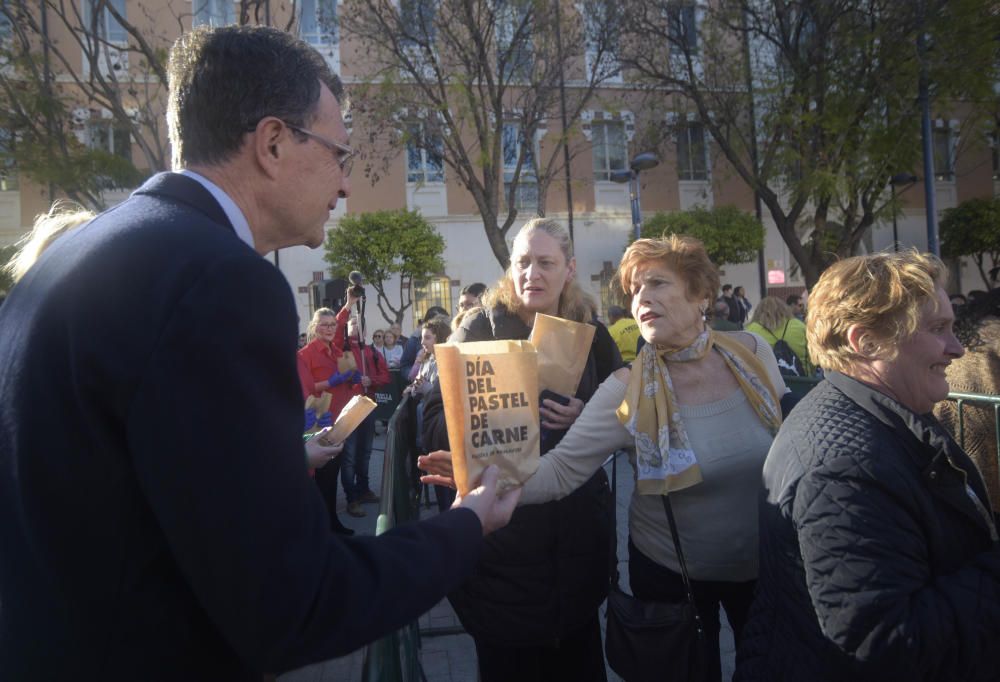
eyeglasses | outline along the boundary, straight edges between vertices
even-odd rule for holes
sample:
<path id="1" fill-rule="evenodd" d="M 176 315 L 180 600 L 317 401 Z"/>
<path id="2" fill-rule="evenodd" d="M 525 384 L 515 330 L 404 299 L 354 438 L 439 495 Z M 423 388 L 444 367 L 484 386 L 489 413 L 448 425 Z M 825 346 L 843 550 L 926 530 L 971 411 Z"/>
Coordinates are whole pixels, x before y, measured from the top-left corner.
<path id="1" fill-rule="evenodd" d="M 334 328 L 336 327 L 336 323 L 318 323 L 320 324 L 316 324 L 317 328 Z"/>
<path id="2" fill-rule="evenodd" d="M 373 334 L 373 339 L 381 339 L 384 337 L 380 334 L 375 334 L 374 336 Z"/>
<path id="3" fill-rule="evenodd" d="M 285 125 L 291 130 L 310 138 L 318 142 L 334 153 L 336 160 L 340 167 L 345 176 L 350 174 L 353 158 L 356 153 L 354 149 L 348 146 L 326 138 L 301 127 L 291 125 L 286 123 Z"/>

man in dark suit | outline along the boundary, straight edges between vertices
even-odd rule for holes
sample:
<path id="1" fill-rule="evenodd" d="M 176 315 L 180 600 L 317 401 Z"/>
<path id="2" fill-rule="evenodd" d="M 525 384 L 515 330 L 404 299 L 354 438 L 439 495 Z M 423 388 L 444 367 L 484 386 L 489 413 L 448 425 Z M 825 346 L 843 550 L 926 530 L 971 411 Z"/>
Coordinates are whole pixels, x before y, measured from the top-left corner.
<path id="1" fill-rule="evenodd" d="M 272 28 L 229 27 L 186 33 L 170 52 L 168 122 L 176 172 L 156 175 L 123 204 L 55 242 L 12 291 L 0 314 L 0 679 L 260 680 L 260 671 L 279 672 L 349 652 L 415 618 L 463 581 L 478 559 L 482 534 L 506 523 L 517 496 L 497 497 L 495 470 L 484 477 L 484 485 L 444 515 L 372 538 L 343 539 L 331 533 L 324 503 L 307 476 L 302 441 L 303 407 L 296 367 L 296 312 L 288 284 L 262 254 L 284 246 L 322 244 L 328 212 L 349 193 L 347 136 L 340 110 L 341 82 L 308 45 Z M 314 459 L 335 455 L 339 449 L 308 445 Z"/>

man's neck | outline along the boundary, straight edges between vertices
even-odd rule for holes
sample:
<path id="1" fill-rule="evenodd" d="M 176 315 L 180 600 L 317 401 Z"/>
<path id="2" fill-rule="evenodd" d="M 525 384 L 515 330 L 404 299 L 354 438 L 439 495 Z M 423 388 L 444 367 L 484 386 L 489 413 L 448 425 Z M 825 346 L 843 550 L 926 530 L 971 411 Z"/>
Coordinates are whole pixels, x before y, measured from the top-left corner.
<path id="1" fill-rule="evenodd" d="M 198 174 L 209 180 L 221 189 L 236 205 L 246 219 L 254 239 L 254 249 L 263 256 L 276 248 L 268 239 L 261 226 L 262 209 L 253 190 L 252 183 L 245 177 L 245 173 L 239 173 L 228 164 L 214 166 L 194 165 L 188 165 L 186 169 Z"/>

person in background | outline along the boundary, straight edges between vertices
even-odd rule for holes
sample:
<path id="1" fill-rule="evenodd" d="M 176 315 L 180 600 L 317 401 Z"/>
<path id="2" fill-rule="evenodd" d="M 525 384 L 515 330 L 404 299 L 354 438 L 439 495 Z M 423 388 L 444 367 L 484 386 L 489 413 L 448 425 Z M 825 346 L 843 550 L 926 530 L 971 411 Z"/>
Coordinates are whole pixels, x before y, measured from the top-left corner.
<path id="1" fill-rule="evenodd" d="M 731 331 L 739 331 L 741 326 L 729 320 L 730 312 L 729 304 L 720 298 L 713 305 L 713 313 L 710 324 L 713 330 L 722 332 Z"/>
<path id="2" fill-rule="evenodd" d="M 623 362 L 630 363 L 635 359 L 640 335 L 638 326 L 635 321 L 621 306 L 613 305 L 608 308 L 608 317 L 611 325 L 607 328 L 620 352 Z"/>
<path id="3" fill-rule="evenodd" d="M 733 289 L 733 292 L 730 315 L 730 320 L 739 324 L 741 328 L 745 325 L 749 317 L 752 306 L 746 296 L 744 286 L 738 286 Z"/>
<path id="4" fill-rule="evenodd" d="M 488 287 L 480 281 L 466 286 L 461 291 L 457 305 L 458 313 L 466 312 L 481 305 L 482 296 L 486 293 Z"/>
<path id="5" fill-rule="evenodd" d="M 953 360 L 946 370 L 950 390 L 956 392 L 1000 395 L 1000 289 L 994 289 L 971 305 L 953 306 L 956 318 L 955 332 L 967 351 L 961 358 Z M 964 435 L 963 447 L 983 475 L 993 509 L 1000 509 L 1000 469 L 998 465 L 997 440 L 993 406 L 968 400 L 962 406 L 962 427 L 959 426 L 958 407 L 956 401 L 947 400 L 936 403 L 934 414 L 956 439 Z"/>
<path id="6" fill-rule="evenodd" d="M 421 348 L 421 330 L 423 323 L 440 316 L 448 318 L 448 312 L 443 308 L 439 306 L 430 306 L 423 317 L 417 321 L 418 325 L 416 333 L 409 337 L 406 342 L 400 362 L 400 371 L 403 377 L 409 377 L 417 355 Z"/>
<path id="7" fill-rule="evenodd" d="M 786 299 L 786 303 L 790 309 L 793 316 L 800 321 L 805 322 L 805 307 L 801 295 L 797 294 L 791 294 Z"/>
<path id="8" fill-rule="evenodd" d="M 731 284 L 725 283 L 721 289 L 721 295 L 718 300 L 726 303 L 729 310 L 729 320 L 738 324 L 739 324 L 738 319 L 733 319 L 738 317 L 739 311 L 737 304 L 733 298 L 733 288 Z"/>
<path id="9" fill-rule="evenodd" d="M 302 332 L 304 333 L 299 334 L 298 341 L 297 340 L 298 349 L 301 350 L 309 341 L 307 332 Z"/>
<path id="10" fill-rule="evenodd" d="M 434 352 L 434 344 L 442 344 L 447 342 L 452 331 L 446 317 L 438 317 L 422 324 L 422 347 L 412 371 L 411 384 L 404 390 L 412 395 L 419 401 L 415 408 L 417 448 L 418 454 L 423 454 L 422 432 L 425 406 L 424 398 L 431 390 L 438 377 L 438 368 Z M 446 486 L 434 486 L 438 508 L 442 512 L 448 510 L 455 499 L 455 490 Z"/>
<path id="11" fill-rule="evenodd" d="M 620 369 L 603 382 L 559 445 L 542 457 L 538 470 L 523 486 L 521 504 L 515 516 L 532 505 L 566 496 L 600 467 L 609 451 L 634 446 L 636 484 L 629 508 L 628 583 L 637 599 L 682 604 L 687 598 L 661 495 L 669 494 L 697 608 L 705 628 L 709 667 L 703 682 L 721 682 L 719 611 L 723 607 L 739 644 L 758 576 L 757 508 L 762 466 L 781 421 L 780 397 L 786 391 L 769 344 L 749 332 L 716 332 L 708 328 L 703 318 L 719 287 L 718 271 L 698 239 L 675 234 L 659 239 L 638 239 L 625 250 L 618 273 L 623 290 L 631 295 L 633 314 L 647 343 L 630 369 Z M 450 454 L 433 453 L 419 462 L 424 468 L 445 461 L 444 478 L 428 477 L 428 482 L 448 483 Z"/>
<path id="12" fill-rule="evenodd" d="M 448 596 L 460 620 L 475 641 L 481 682 L 564 680 L 582 682 L 605 679 L 598 610 L 608 591 L 608 549 L 613 537 L 608 510 L 611 497 L 606 473 L 592 470 L 577 491 L 563 500 L 518 509 L 508 532 L 498 537 L 483 553 L 474 577 Z M 535 218 L 526 223 L 513 242 L 510 268 L 484 298 L 482 307 L 469 314 L 449 340 L 460 342 L 529 338 L 536 312 L 597 326 L 578 392 L 564 405 L 548 398 L 540 408 L 541 426 L 553 435 L 548 447 L 554 446 L 576 419 L 601 382 L 622 365 L 620 354 L 605 326 L 594 320 L 594 302 L 578 285 L 571 241 L 565 227 L 552 218 Z M 425 398 L 423 445 L 430 451 L 449 448 L 439 382 Z"/>
<path id="13" fill-rule="evenodd" d="M 16 244 L 16 252 L 8 263 L 4 264 L 2 269 L 10 275 L 13 282 L 17 283 L 42 254 L 59 236 L 92 220 L 96 214 L 72 202 L 59 200 L 53 203 L 49 211 L 36 217 L 32 230 Z"/>
<path id="14" fill-rule="evenodd" d="M 805 324 L 793 316 L 791 310 L 786 303 L 774 296 L 767 296 L 756 307 L 751 321 L 744 329 L 763 337 L 773 348 L 782 373 L 797 376 L 812 376 L 814 371 L 807 347 Z M 782 339 L 795 357 L 788 357 L 787 352 L 781 352 L 777 345 Z M 797 358 L 798 366 L 794 365 Z"/>
<path id="15" fill-rule="evenodd" d="M 311 394 L 318 396 L 324 392 L 329 394 L 331 399 L 329 411 L 325 416 L 325 424 L 337 417 L 352 395 L 351 384 L 353 372 L 340 372 L 338 362 L 344 353 L 336 339 L 342 338 L 347 321 L 357 300 L 348 293 L 347 301 L 338 314 L 328 308 L 320 308 L 316 310 L 307 328 L 308 344 L 298 351 L 299 364 L 308 374 L 311 385 L 307 386 Z M 334 461 L 316 470 L 314 476 L 315 482 L 326 504 L 331 531 L 347 537 L 354 534 L 353 530 L 343 525 L 337 514 L 337 500 L 342 457 L 337 457 Z M 315 415 L 322 425 L 324 421 L 324 415 Z"/>
<path id="16" fill-rule="evenodd" d="M 361 504 L 378 502 L 380 498 L 370 489 L 369 474 L 370 457 L 374 441 L 376 421 L 376 414 L 373 410 L 347 439 L 341 459 L 341 480 L 347 499 L 347 513 L 355 517 L 363 517 L 367 514 Z M 380 387 L 388 385 L 390 378 L 387 364 L 383 356 L 360 339 L 360 331 L 357 316 L 350 316 L 347 326 L 347 336 L 342 351 L 352 353 L 357 368 L 349 385 L 351 395 L 370 395 Z"/>
<path id="17" fill-rule="evenodd" d="M 372 346 L 374 350 L 381 354 L 384 360 L 385 355 L 383 350 L 384 344 L 384 330 L 378 329 L 372 333 Z"/>
<path id="18" fill-rule="evenodd" d="M 381 349 L 382 354 L 390 370 L 397 370 L 399 366 L 403 351 L 402 347 L 397 344 L 395 334 L 391 329 L 383 331 L 383 345 Z"/>
<path id="19" fill-rule="evenodd" d="M 842 682 L 846 680 L 927 680 L 964 682 L 998 680 L 1000 670 L 1000 550 L 995 519 L 978 469 L 930 412 L 950 392 L 945 369 L 964 354 L 953 332 L 954 318 L 945 288 L 949 268 L 934 255 L 906 251 L 847 258 L 825 269 L 810 295 L 807 331 L 811 354 L 826 371 L 826 379 L 803 398 L 780 430 L 764 465 L 760 517 L 760 577 L 753 607 L 737 655 L 736 682 Z"/>
<path id="20" fill-rule="evenodd" d="M 518 495 L 496 497 L 496 469 L 488 469 L 482 486 L 456 504 L 458 509 L 363 540 L 331 534 L 327 511 L 305 469 L 305 455 L 337 452 L 314 439 L 303 444 L 303 401 L 296 360 L 297 313 L 288 282 L 264 255 L 283 247 L 322 245 L 329 212 L 349 193 L 350 149 L 341 113 L 342 84 L 319 53 L 287 32 L 265 27 L 229 26 L 185 31 L 169 51 L 166 120 L 175 171 L 156 174 L 122 203 L 55 240 L 12 289 L 0 314 L 0 680 L 124 679 L 251 680 L 348 653 L 411 622 L 467 577 L 478 559 L 482 534 L 502 525 Z M 252 302 L 251 314 L 234 313 L 235 301 Z"/>
<path id="21" fill-rule="evenodd" d="M 405 348 L 408 341 L 408 337 L 402 334 L 402 329 L 400 323 L 391 323 L 389 330 L 394 334 L 396 343 L 401 348 Z"/>

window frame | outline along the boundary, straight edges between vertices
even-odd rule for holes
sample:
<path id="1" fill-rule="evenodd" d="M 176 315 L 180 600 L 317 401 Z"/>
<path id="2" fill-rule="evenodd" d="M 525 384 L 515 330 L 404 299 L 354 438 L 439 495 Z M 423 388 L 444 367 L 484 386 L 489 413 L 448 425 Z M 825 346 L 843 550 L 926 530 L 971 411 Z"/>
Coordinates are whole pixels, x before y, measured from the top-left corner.
<path id="1" fill-rule="evenodd" d="M 537 171 L 538 145 L 537 140 L 532 140 L 531 144 L 523 154 L 523 158 L 515 192 L 515 204 L 512 208 L 519 210 L 538 209 L 538 178 Z M 506 121 L 501 128 L 502 139 L 501 143 L 502 151 L 504 191 L 502 195 L 506 206 L 510 195 L 509 186 L 514 180 L 514 175 L 517 169 L 517 161 L 522 158 L 522 151 L 525 147 L 526 142 L 523 132 L 523 125 L 516 121 Z M 515 130 L 513 155 L 508 153 L 508 144 L 510 140 L 507 131 L 511 129 Z M 513 163 L 507 163 L 512 155 Z"/>
<path id="2" fill-rule="evenodd" d="M 192 0 L 192 27 L 206 25 L 214 28 L 236 23 L 236 16 L 233 0 Z M 214 23 L 217 17 L 221 18 L 221 23 Z M 221 13 L 216 11 L 222 9 Z"/>
<path id="3" fill-rule="evenodd" d="M 299 38 L 314 47 L 331 47 L 337 45 L 339 41 L 339 4 L 337 0 L 297 0 L 299 8 Z M 306 24 L 304 20 L 306 16 L 307 2 L 311 3 L 310 7 L 312 16 L 309 23 L 316 28 L 313 30 L 306 30 Z M 332 9 L 332 23 L 327 24 L 327 20 L 323 6 L 328 6 Z"/>
<path id="4" fill-rule="evenodd" d="M 678 180 L 686 182 L 708 182 L 711 178 L 708 160 L 708 143 L 705 126 L 701 121 L 683 120 L 677 124 L 676 135 L 676 152 Z M 691 151 L 696 147 L 692 143 L 691 132 L 695 129 L 701 129 L 701 169 L 697 168 L 693 162 L 695 157 Z M 686 150 L 686 154 L 682 154 L 682 149 Z M 687 164 L 683 163 L 686 155 Z"/>
<path id="5" fill-rule="evenodd" d="M 611 182 L 611 172 L 628 169 L 628 145 L 624 121 L 604 119 L 591 121 L 592 149 L 594 177 L 595 182 Z M 609 149 L 608 130 L 612 126 L 617 128 L 620 132 L 621 168 L 613 168 L 611 162 L 611 155 L 607 150 Z M 600 157 L 602 168 L 598 168 L 599 154 L 599 148 L 605 151 Z M 598 136 L 603 138 L 599 141 Z"/>
<path id="6" fill-rule="evenodd" d="M 411 121 L 406 123 L 407 132 L 406 159 L 407 183 L 424 185 L 445 182 L 444 167 L 444 143 L 441 135 L 428 132 L 428 127 L 426 121 Z M 428 140 L 437 151 L 437 169 L 432 171 L 433 167 Z M 419 167 L 414 168 L 411 164 L 414 152 L 418 152 L 420 160 Z M 416 135 L 410 132 L 416 129 Z M 437 144 L 433 145 L 436 140 Z"/>
<path id="7" fill-rule="evenodd" d="M 445 274 L 439 274 L 424 280 L 414 280 L 411 284 L 411 299 L 413 306 L 414 324 L 417 320 L 425 318 L 428 308 L 437 305 L 448 311 L 453 309 L 453 304 L 451 290 L 453 281 Z"/>

